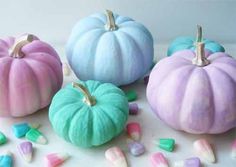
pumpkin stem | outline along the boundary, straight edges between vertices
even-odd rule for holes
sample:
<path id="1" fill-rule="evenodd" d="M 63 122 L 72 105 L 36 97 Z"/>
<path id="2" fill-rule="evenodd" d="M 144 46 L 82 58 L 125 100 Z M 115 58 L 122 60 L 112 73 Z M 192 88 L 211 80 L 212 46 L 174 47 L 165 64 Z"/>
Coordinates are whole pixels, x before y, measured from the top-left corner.
<path id="1" fill-rule="evenodd" d="M 72 85 L 74 88 L 78 88 L 83 94 L 85 98 L 84 101 L 86 103 L 90 106 L 92 106 L 96 104 L 96 100 L 93 95 L 92 97 L 91 95 L 87 89 L 86 87 L 79 83 L 73 82 L 72 81 Z"/>
<path id="2" fill-rule="evenodd" d="M 105 28 L 109 31 L 113 31 L 117 30 L 118 27 L 117 26 L 115 23 L 115 19 L 112 11 L 108 10 L 106 10 L 107 24 L 106 23 Z"/>
<path id="3" fill-rule="evenodd" d="M 15 40 L 14 45 L 10 48 L 10 52 L 9 50 L 11 56 L 15 58 L 21 58 L 25 56 L 23 52 L 21 51 L 22 47 L 30 43 L 34 40 L 34 36 L 32 34 L 29 34 L 25 35 Z"/>
<path id="4" fill-rule="evenodd" d="M 196 45 L 196 56 L 192 61 L 193 64 L 201 67 L 205 66 L 211 63 L 209 62 L 211 61 L 207 60 L 206 56 L 205 58 L 205 53 L 204 48 L 205 44 L 202 42 L 197 42 Z"/>
<path id="5" fill-rule="evenodd" d="M 198 42 L 202 42 L 202 27 L 199 25 L 197 25 L 197 31 L 196 44 Z"/>

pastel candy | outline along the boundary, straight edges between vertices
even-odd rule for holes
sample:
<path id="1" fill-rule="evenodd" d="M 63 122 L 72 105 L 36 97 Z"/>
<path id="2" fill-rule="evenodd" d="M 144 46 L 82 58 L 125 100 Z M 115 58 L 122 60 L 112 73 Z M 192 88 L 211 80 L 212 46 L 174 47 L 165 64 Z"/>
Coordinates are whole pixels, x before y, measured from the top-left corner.
<path id="1" fill-rule="evenodd" d="M 161 138 L 163 139 L 158 139 L 160 140 L 156 141 L 157 146 L 162 149 L 167 151 L 172 152 L 174 150 L 175 146 L 175 140 L 170 138 Z"/>
<path id="2" fill-rule="evenodd" d="M 149 75 L 147 76 L 145 76 L 143 80 L 144 80 L 144 84 L 147 85 L 149 80 Z"/>
<path id="3" fill-rule="evenodd" d="M 193 158 L 189 158 L 183 161 L 178 161 L 174 163 L 174 167 L 201 167 L 201 162 L 199 158 L 197 157 L 191 157 Z"/>
<path id="4" fill-rule="evenodd" d="M 0 167 L 12 167 L 13 163 L 13 161 L 12 156 L 10 152 L 8 152 L 4 155 L 1 155 L 0 158 Z"/>
<path id="5" fill-rule="evenodd" d="M 136 103 L 129 103 L 129 114 L 132 115 L 137 115 L 137 114 L 139 110 L 138 104 Z"/>
<path id="6" fill-rule="evenodd" d="M 232 148 L 231 156 L 236 159 L 236 138 L 233 143 Z"/>
<path id="7" fill-rule="evenodd" d="M 128 135 L 130 138 L 136 141 L 139 141 L 141 137 L 141 128 L 139 123 L 135 122 L 130 122 L 132 123 L 128 123 L 126 127 Z"/>
<path id="8" fill-rule="evenodd" d="M 105 158 L 109 161 L 112 166 L 113 167 L 128 167 L 125 156 L 122 151 L 119 147 L 111 147 L 113 148 L 108 148 L 110 149 L 106 150 L 105 154 Z"/>
<path id="9" fill-rule="evenodd" d="M 64 63 L 62 64 L 63 68 L 63 75 L 65 76 L 69 76 L 71 72 L 69 65 L 66 63 Z"/>
<path id="10" fill-rule="evenodd" d="M 208 162 L 213 163 L 215 162 L 215 156 L 211 146 L 208 142 L 208 141 L 204 139 L 200 139 L 196 141 L 193 144 L 194 149 L 196 153 L 200 156 L 200 158 Z"/>
<path id="11" fill-rule="evenodd" d="M 152 167 L 168 167 L 169 166 L 167 161 L 165 157 L 162 153 L 158 152 L 153 154 L 152 154 L 150 158 L 150 161 L 152 165 Z"/>
<path id="12" fill-rule="evenodd" d="M 29 130 L 26 134 L 26 138 L 31 141 L 39 144 L 47 144 L 47 140 L 39 130 L 35 129 L 33 129 L 33 128 Z"/>
<path id="13" fill-rule="evenodd" d="M 130 90 L 126 92 L 125 93 L 127 98 L 129 102 L 133 101 L 137 99 L 137 94 L 134 90 Z"/>
<path id="14" fill-rule="evenodd" d="M 16 124 L 12 126 L 13 131 L 14 135 L 18 138 L 24 137 L 26 133 L 30 130 L 30 127 L 28 123 L 19 123 L 21 124 Z"/>
<path id="15" fill-rule="evenodd" d="M 5 144 L 7 141 L 7 139 L 5 135 L 1 132 L 0 133 L 0 145 Z"/>
<path id="16" fill-rule="evenodd" d="M 135 156 L 139 156 L 143 154 L 145 152 L 145 148 L 144 145 L 138 142 L 135 141 L 128 144 L 128 145 L 130 153 Z"/>
<path id="17" fill-rule="evenodd" d="M 46 155 L 46 158 L 45 156 L 47 167 L 57 167 L 64 163 L 69 157 L 69 155 L 64 153 L 53 153 Z"/>
<path id="18" fill-rule="evenodd" d="M 18 147 L 19 152 L 23 159 L 27 162 L 31 162 L 33 153 L 33 146 L 31 142 L 22 142 Z"/>

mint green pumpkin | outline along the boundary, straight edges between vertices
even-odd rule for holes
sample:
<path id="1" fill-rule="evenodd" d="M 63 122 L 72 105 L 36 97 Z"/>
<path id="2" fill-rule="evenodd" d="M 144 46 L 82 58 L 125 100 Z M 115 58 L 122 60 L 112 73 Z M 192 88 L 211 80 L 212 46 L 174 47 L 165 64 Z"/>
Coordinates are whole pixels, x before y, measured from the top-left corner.
<path id="1" fill-rule="evenodd" d="M 53 98 L 49 110 L 49 119 L 51 123 L 53 128 L 58 135 L 63 138 L 67 141 L 77 146 L 83 147 L 87 147 L 98 146 L 103 144 L 109 141 L 113 138 L 120 134 L 124 128 L 128 117 L 128 102 L 126 97 L 123 91 L 117 87 L 112 84 L 108 83 L 101 83 L 97 81 L 88 80 L 90 81 L 69 84 L 65 88 L 60 90 Z"/>

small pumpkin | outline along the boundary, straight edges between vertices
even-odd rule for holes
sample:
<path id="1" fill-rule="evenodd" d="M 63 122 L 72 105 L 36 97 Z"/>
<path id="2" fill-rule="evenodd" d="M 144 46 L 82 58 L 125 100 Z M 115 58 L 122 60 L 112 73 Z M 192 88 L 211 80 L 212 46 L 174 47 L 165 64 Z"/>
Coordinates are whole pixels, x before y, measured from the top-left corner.
<path id="1" fill-rule="evenodd" d="M 78 78 L 82 80 L 97 80 L 104 83 L 108 82 L 117 85 L 125 85 L 131 83 L 144 76 L 149 70 L 152 65 L 153 55 L 154 50 L 153 47 L 153 39 L 151 34 L 146 27 L 130 18 L 121 16 L 113 13 L 107 10 L 106 14 L 102 13 L 95 14 L 83 19 L 76 24 L 71 33 L 66 48 L 66 53 L 68 61 L 72 69 Z"/>
<path id="2" fill-rule="evenodd" d="M 155 66 L 150 75 L 147 90 L 147 98 L 152 109 L 160 119 L 173 128 L 191 133 L 195 133 L 199 134 L 204 133 L 208 133 L 213 134 L 222 133 L 236 126 L 236 60 L 225 53 L 221 52 L 213 53 L 204 50 L 204 43 L 197 43 L 197 52 L 186 50 L 180 51 L 175 53 L 170 57 L 163 59 Z"/>
<path id="3" fill-rule="evenodd" d="M 61 62 L 58 55 L 54 49 L 48 44 L 40 40 L 35 36 L 30 34 L 26 34 L 16 38 L 11 37 L 4 39 L 0 39 L 0 116 L 5 116 L 20 117 L 28 115 L 33 113 L 40 109 L 44 108 L 50 103 L 53 96 L 60 88 L 62 84 L 63 79 Z"/>
<path id="4" fill-rule="evenodd" d="M 194 51 L 196 49 L 195 46 L 196 46 L 195 43 L 197 42 L 201 42 L 205 43 L 205 49 L 206 49 L 214 53 L 217 52 L 225 52 L 225 50 L 223 46 L 216 42 L 208 39 L 203 39 L 202 36 L 202 27 L 198 25 L 197 28 L 197 35 L 196 39 L 193 37 L 179 37 L 174 40 L 170 45 L 168 49 L 167 55 L 170 56 L 174 53 L 181 50 L 189 49 Z"/>
<path id="5" fill-rule="evenodd" d="M 58 135 L 63 138 L 67 141 L 81 147 L 87 147 L 98 146 L 105 143 L 109 141 L 116 136 L 120 134 L 124 127 L 128 117 L 128 102 L 126 97 L 122 90 L 112 84 L 108 83 L 103 84 L 97 81 L 93 81 L 89 80 L 89 81 L 77 83 L 70 84 L 56 94 L 53 99 L 49 109 L 49 119 L 51 123 L 53 128 Z"/>

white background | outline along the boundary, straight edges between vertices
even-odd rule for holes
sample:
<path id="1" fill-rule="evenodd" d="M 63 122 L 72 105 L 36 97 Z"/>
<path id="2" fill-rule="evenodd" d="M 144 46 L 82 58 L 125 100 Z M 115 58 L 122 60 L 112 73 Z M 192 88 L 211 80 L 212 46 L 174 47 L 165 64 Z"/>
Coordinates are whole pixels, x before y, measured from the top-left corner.
<path id="1" fill-rule="evenodd" d="M 205 36 L 223 43 L 228 53 L 236 57 L 236 0 L 135 0 L 131 1 L 123 0 L 115 1 L 117 0 L 73 0 L 69 1 L 61 0 L 42 0 L 38 1 L 32 0 L 0 0 L 0 36 L 16 35 L 26 32 L 30 32 L 36 34 L 42 39 L 50 43 L 56 48 L 64 62 L 64 46 L 72 27 L 76 21 L 92 13 L 102 11 L 107 8 L 112 10 L 120 14 L 129 16 L 141 22 L 146 25 L 154 36 L 155 42 L 155 56 L 158 60 L 163 57 L 165 57 L 167 45 L 174 37 L 181 35 L 193 35 L 195 32 L 195 25 L 199 24 L 203 25 Z M 236 128 L 222 135 L 193 135 L 171 129 L 154 116 L 147 103 L 145 95 L 145 85 L 141 82 L 123 88 L 127 90 L 133 88 L 138 92 L 138 100 L 141 110 L 139 116 L 130 116 L 129 121 L 136 121 L 140 122 L 143 132 L 143 136 L 141 141 L 145 146 L 147 150 L 143 156 L 137 158 L 130 155 L 127 151 L 125 140 L 126 136 L 125 132 L 119 137 L 101 147 L 89 149 L 83 149 L 75 147 L 59 138 L 52 130 L 47 115 L 47 110 L 43 110 L 33 115 L 23 118 L 0 118 L 0 130 L 6 134 L 9 140 L 7 144 L 0 147 L 0 154 L 7 150 L 9 150 L 14 153 L 14 163 L 16 167 L 26 167 L 30 166 L 39 167 L 43 166 L 43 157 L 47 154 L 53 152 L 68 152 L 72 157 L 62 166 L 69 167 L 104 167 L 109 166 L 104 157 L 105 150 L 111 146 L 118 145 L 125 151 L 129 163 L 131 167 L 139 167 L 150 166 L 148 157 L 153 153 L 160 150 L 153 145 L 153 140 L 164 137 L 172 137 L 176 139 L 177 147 L 173 153 L 162 152 L 166 155 L 171 165 L 176 160 L 180 160 L 195 155 L 192 149 L 192 142 L 198 138 L 205 137 L 214 145 L 217 158 L 216 165 L 204 164 L 204 167 L 208 166 L 219 167 L 235 167 L 236 161 L 230 158 L 230 146 L 232 142 L 236 137 Z M 23 140 L 16 139 L 13 135 L 11 129 L 12 124 L 23 121 L 30 122 L 37 122 L 42 124 L 41 130 L 49 140 L 49 144 L 45 146 L 34 144 L 35 150 L 33 162 L 27 165 L 20 157 L 16 149 L 17 144 Z M 65 78 L 64 85 L 75 79 L 73 75 Z"/>

